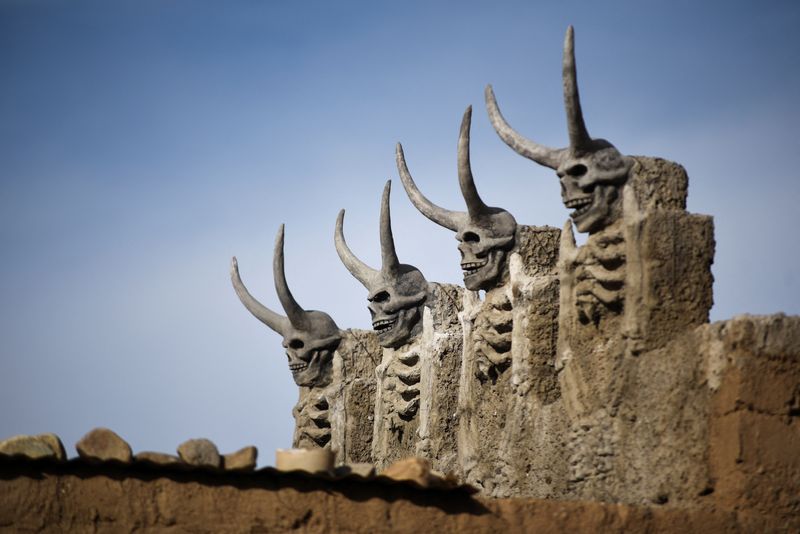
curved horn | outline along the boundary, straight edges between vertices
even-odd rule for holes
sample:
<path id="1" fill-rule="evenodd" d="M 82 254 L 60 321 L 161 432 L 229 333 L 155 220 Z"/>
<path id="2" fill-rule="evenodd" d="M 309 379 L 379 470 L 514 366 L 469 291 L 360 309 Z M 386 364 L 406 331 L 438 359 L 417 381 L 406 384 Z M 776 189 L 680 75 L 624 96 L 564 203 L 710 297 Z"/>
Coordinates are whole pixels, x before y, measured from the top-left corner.
<path id="1" fill-rule="evenodd" d="M 485 92 L 485 98 L 488 115 L 495 130 L 501 139 L 511 148 L 519 154 L 540 164 L 553 169 L 558 169 L 564 149 L 554 149 L 537 143 L 522 136 L 511 127 L 504 118 L 500 111 L 491 85 L 487 85 Z"/>
<path id="2" fill-rule="evenodd" d="M 591 141 L 583 119 L 578 90 L 574 50 L 574 28 L 570 25 L 567 30 L 564 45 L 562 69 L 563 90 L 570 144 L 571 148 L 579 151 L 586 148 Z"/>
<path id="3" fill-rule="evenodd" d="M 415 184 L 408 170 L 404 156 L 402 145 L 397 142 L 396 151 L 396 162 L 401 181 L 408 196 L 414 206 L 426 217 L 432 221 L 457 233 L 459 227 L 465 216 L 464 212 L 451 211 L 437 206 L 428 200 L 419 190 Z"/>
<path id="4" fill-rule="evenodd" d="M 391 226 L 390 203 L 391 180 L 388 180 L 383 191 L 381 204 L 380 225 L 380 239 L 382 259 L 381 271 L 386 274 L 393 277 L 397 275 L 400 263 L 396 253 Z"/>
<path id="5" fill-rule="evenodd" d="M 250 313 L 274 331 L 283 336 L 290 326 L 290 321 L 286 318 L 274 312 L 263 305 L 252 296 L 244 285 L 240 277 L 237 259 L 233 257 L 231 263 L 231 280 L 234 288 L 241 302 Z"/>
<path id="6" fill-rule="evenodd" d="M 369 267 L 354 255 L 346 243 L 343 232 L 343 222 L 345 210 L 341 209 L 337 218 L 334 240 L 336 250 L 341 260 L 350 273 L 366 287 L 369 289 L 371 281 L 380 272 Z"/>
<path id="7" fill-rule="evenodd" d="M 275 288 L 282 306 L 287 314 L 289 320 L 294 327 L 299 330 L 307 330 L 309 329 L 306 311 L 297 303 L 288 287 L 285 275 L 284 256 L 284 225 L 281 224 L 275 240 L 273 259 L 273 273 Z"/>
<path id="8" fill-rule="evenodd" d="M 457 154 L 459 183 L 462 193 L 467 205 L 468 212 L 471 218 L 475 217 L 487 212 L 488 206 L 483 202 L 478 193 L 473 178 L 470 161 L 470 132 L 472 109 L 470 104 L 464 113 L 460 129 Z"/>

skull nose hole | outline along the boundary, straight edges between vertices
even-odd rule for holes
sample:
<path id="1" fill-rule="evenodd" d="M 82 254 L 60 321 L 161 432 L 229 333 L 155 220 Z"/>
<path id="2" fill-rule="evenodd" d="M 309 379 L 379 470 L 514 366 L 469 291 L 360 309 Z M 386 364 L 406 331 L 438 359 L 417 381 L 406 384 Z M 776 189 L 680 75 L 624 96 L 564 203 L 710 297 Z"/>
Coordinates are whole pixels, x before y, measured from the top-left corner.
<path id="1" fill-rule="evenodd" d="M 388 300 L 390 296 L 388 292 L 386 291 L 382 291 L 373 296 L 373 297 L 370 302 L 383 302 Z"/>
<path id="2" fill-rule="evenodd" d="M 304 342 L 298 339 L 292 339 L 289 343 L 289 348 L 294 349 L 302 349 L 304 346 Z"/>
<path id="3" fill-rule="evenodd" d="M 582 164 L 578 164 L 571 167 L 566 171 L 569 176 L 575 177 L 579 177 L 584 175 L 588 170 L 586 166 Z"/>
<path id="4" fill-rule="evenodd" d="M 464 242 L 467 242 L 476 243 L 480 241 L 480 238 L 476 233 L 472 232 L 465 232 L 462 238 Z"/>

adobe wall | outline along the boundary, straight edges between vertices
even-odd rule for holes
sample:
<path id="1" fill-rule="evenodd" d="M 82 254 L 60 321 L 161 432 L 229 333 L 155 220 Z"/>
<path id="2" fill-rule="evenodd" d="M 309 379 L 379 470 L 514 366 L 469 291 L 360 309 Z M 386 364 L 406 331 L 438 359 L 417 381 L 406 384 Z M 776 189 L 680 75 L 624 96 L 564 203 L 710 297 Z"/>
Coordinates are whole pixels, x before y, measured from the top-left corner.
<path id="1" fill-rule="evenodd" d="M 138 531 L 239 533 L 276 532 L 351 532 L 355 533 L 406 532 L 472 533 L 489 532 L 527 533 L 574 532 L 791 532 L 800 528 L 798 515 L 770 516 L 721 506 L 712 495 L 699 498 L 693 507 L 643 506 L 530 499 L 479 499 L 463 491 L 424 490 L 414 486 L 377 479 L 368 480 L 352 477 L 339 480 L 282 473 L 267 468 L 253 473 L 224 473 L 112 464 L 94 465 L 77 460 L 61 464 L 0 457 L 0 532 L 79 532 L 118 533 Z"/>

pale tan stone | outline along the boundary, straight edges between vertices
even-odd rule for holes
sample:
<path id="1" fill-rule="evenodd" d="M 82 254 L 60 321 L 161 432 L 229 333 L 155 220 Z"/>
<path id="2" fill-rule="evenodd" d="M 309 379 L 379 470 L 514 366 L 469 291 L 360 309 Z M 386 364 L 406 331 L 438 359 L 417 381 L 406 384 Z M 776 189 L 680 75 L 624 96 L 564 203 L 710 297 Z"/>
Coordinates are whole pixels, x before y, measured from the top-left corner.
<path id="1" fill-rule="evenodd" d="M 400 460 L 394 463 L 381 472 L 380 475 L 399 481 L 411 481 L 416 483 L 423 487 L 429 487 L 431 483 L 436 477 L 432 474 L 431 469 L 430 462 L 425 459 L 413 457 Z"/>
<path id="2" fill-rule="evenodd" d="M 223 456 L 223 466 L 225 470 L 246 471 L 250 471 L 255 470 L 258 452 L 256 447 L 252 446 L 247 446 L 233 453 L 227 454 Z"/>

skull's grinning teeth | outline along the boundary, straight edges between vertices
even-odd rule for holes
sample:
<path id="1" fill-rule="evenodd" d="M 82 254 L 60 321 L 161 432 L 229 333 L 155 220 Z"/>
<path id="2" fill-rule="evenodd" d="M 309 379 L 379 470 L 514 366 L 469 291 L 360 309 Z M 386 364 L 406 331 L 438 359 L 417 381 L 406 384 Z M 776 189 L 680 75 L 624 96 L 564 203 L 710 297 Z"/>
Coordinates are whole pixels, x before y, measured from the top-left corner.
<path id="1" fill-rule="evenodd" d="M 383 333 L 387 332 L 393 328 L 396 323 L 396 319 L 391 319 L 389 320 L 385 320 L 377 321 L 373 323 L 373 329 L 379 333 Z"/>
<path id="2" fill-rule="evenodd" d="M 571 215 L 573 218 L 581 215 L 587 212 L 591 208 L 593 197 L 588 196 L 584 197 L 570 200 L 565 202 L 565 206 L 570 209 L 575 209 Z"/>
<path id="3" fill-rule="evenodd" d="M 295 372 L 302 370 L 308 367 L 308 364 L 303 362 L 300 362 L 296 363 L 290 363 L 289 366 L 290 371 L 294 373 Z"/>
<path id="4" fill-rule="evenodd" d="M 461 268 L 465 275 L 470 275 L 474 274 L 487 264 L 489 260 L 485 260 L 481 262 L 467 262 L 461 264 Z"/>

